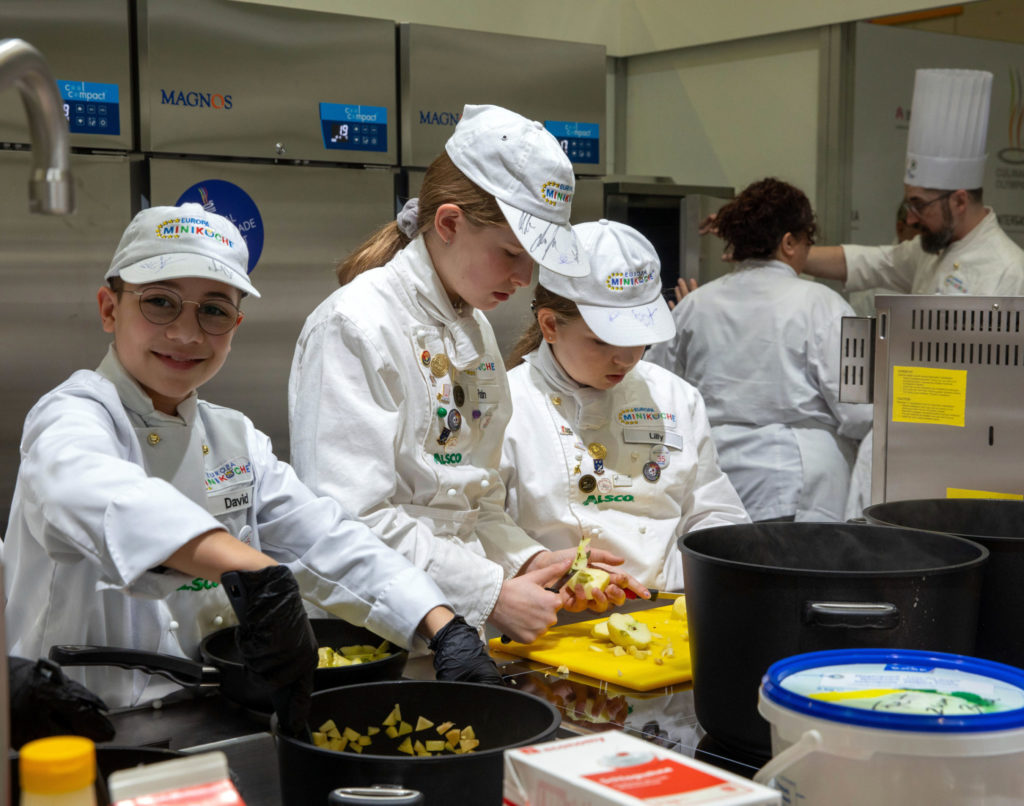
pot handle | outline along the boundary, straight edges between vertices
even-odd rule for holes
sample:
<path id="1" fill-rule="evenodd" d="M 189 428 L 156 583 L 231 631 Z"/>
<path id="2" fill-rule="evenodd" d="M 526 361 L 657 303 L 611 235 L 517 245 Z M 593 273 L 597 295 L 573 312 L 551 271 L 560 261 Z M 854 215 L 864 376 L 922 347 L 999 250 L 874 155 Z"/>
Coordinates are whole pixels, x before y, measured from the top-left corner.
<path id="1" fill-rule="evenodd" d="M 806 756 L 820 749 L 823 742 L 821 734 L 816 730 L 811 729 L 804 732 L 800 739 L 777 755 L 761 768 L 753 777 L 753 782 L 772 787 L 775 779 L 788 768 Z"/>
<path id="2" fill-rule="evenodd" d="M 809 601 L 805 603 L 804 614 L 805 623 L 816 626 L 830 628 L 878 629 L 894 629 L 901 624 L 901 613 L 895 604 L 882 602 L 877 603 Z"/>
<path id="3" fill-rule="evenodd" d="M 53 645 L 49 651 L 49 658 L 62 666 L 112 666 L 127 669 L 136 669 L 151 674 L 158 674 L 184 686 L 190 687 L 219 685 L 221 676 L 219 669 L 201 664 L 187 658 L 127 648 L 84 645 Z"/>
<path id="4" fill-rule="evenodd" d="M 415 790 L 406 789 L 395 785 L 375 785 L 370 787 L 348 787 L 335 789 L 329 794 L 328 801 L 329 806 L 385 806 L 389 804 L 396 806 L 422 806 L 425 802 L 422 794 Z"/>

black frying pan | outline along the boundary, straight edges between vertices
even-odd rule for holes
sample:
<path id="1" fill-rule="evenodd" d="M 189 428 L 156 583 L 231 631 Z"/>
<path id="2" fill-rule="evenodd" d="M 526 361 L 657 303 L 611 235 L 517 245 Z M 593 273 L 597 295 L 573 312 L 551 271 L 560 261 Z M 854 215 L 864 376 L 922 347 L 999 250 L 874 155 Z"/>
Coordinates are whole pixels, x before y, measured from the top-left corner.
<path id="1" fill-rule="evenodd" d="M 175 656 L 126 648 L 70 645 L 58 645 L 51 647 L 48 657 L 63 666 L 113 666 L 162 675 L 186 687 L 206 687 L 217 686 L 224 697 L 250 710 L 268 714 L 272 712 L 270 689 L 248 672 L 243 664 L 235 640 L 235 626 L 213 632 L 203 639 L 199 648 L 203 663 Z M 408 658 L 408 652 L 392 643 L 390 656 L 379 660 L 346 666 L 317 669 L 314 676 L 314 690 L 320 690 L 358 683 L 399 679 Z M 318 646 L 340 647 L 358 644 L 379 645 L 383 639 L 366 629 L 338 619 L 310 619 Z"/>

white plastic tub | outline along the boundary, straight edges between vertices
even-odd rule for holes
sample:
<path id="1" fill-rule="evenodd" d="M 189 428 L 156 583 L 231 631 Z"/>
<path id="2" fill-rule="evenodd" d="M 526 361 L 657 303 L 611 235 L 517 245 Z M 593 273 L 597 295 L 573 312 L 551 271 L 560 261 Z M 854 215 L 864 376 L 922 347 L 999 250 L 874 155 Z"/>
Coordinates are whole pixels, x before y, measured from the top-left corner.
<path id="1" fill-rule="evenodd" d="M 870 649 L 807 653 L 775 663 L 762 680 L 758 710 L 771 725 L 772 759 L 754 778 L 783 791 L 783 803 L 811 806 L 867 804 L 874 806 L 933 806 L 942 805 L 999 806 L 1024 803 L 1024 669 L 957 655 L 919 651 Z"/>

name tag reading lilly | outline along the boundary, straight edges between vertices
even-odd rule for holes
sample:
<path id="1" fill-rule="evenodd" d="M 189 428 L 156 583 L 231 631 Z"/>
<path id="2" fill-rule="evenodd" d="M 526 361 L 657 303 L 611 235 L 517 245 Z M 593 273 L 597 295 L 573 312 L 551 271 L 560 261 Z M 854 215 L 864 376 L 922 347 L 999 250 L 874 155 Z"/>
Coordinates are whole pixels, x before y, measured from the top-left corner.
<path id="1" fill-rule="evenodd" d="M 684 444 L 682 435 L 674 431 L 638 426 L 624 426 L 623 431 L 623 442 L 634 444 L 663 444 L 672 449 L 679 450 L 683 449 Z"/>

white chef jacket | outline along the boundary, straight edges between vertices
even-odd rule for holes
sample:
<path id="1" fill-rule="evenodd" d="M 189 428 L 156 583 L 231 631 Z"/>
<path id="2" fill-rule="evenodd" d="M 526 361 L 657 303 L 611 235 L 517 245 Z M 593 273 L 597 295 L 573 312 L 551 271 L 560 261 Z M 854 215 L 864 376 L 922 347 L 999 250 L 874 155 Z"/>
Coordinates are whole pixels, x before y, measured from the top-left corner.
<path id="1" fill-rule="evenodd" d="M 1024 296 L 1024 251 L 1004 233 L 990 207 L 986 215 L 964 238 L 953 242 L 939 254 L 928 254 L 920 246 L 920 236 L 897 245 L 877 246 L 843 245 L 847 268 L 846 288 L 853 292 L 875 287 L 903 293 L 924 294 L 957 294 L 987 296 Z"/>
<path id="2" fill-rule="evenodd" d="M 677 329 L 676 338 L 650 349 L 648 359 L 678 373 L 697 387 L 705 401 L 720 462 L 754 521 L 795 515 L 797 520 L 842 521 L 856 444 L 871 425 L 871 404 L 843 404 L 838 400 L 841 317 L 854 314 L 842 297 L 824 285 L 800 279 L 791 267 L 777 260 L 746 260 L 730 273 L 691 292 L 672 310 Z"/>
<path id="3" fill-rule="evenodd" d="M 433 577 L 460 614 L 475 627 L 482 627 L 495 605 L 504 578 L 513 576 L 527 559 L 543 549 L 504 514 L 505 491 L 498 471 L 502 439 L 511 411 L 506 374 L 491 327 L 480 311 L 456 312 L 436 274 L 422 237 L 418 237 L 384 266 L 365 272 L 330 296 L 307 318 L 295 351 L 288 388 L 292 460 L 299 476 L 318 493 L 332 496 L 369 525 L 384 540 Z M 460 420 L 458 429 L 449 426 L 453 411 Z"/>
<path id="4" fill-rule="evenodd" d="M 676 539 L 691 530 L 750 521 L 735 490 L 720 469 L 702 399 L 696 389 L 677 376 L 643 360 L 609 391 L 580 386 L 565 373 L 545 341 L 509 374 L 514 409 L 502 455 L 502 475 L 507 489 L 506 508 L 513 520 L 552 551 L 575 547 L 583 535 L 591 538 L 591 548 L 605 549 L 626 558 L 622 569 L 655 589 L 683 590 L 682 562 Z M 588 447 L 595 444 L 604 447 L 607 456 L 596 463 Z"/>
<path id="5" fill-rule="evenodd" d="M 433 582 L 380 542 L 362 523 L 349 519 L 334 500 L 314 496 L 272 452 L 270 442 L 242 413 L 189 397 L 172 417 L 155 411 L 148 396 L 125 371 L 112 348 L 96 371 L 79 371 L 40 400 L 27 415 L 21 446 L 21 458 L 6 542 L 5 570 L 7 639 L 12 654 L 29 658 L 45 656 L 53 644 L 92 644 L 135 648 L 197 659 L 201 637 L 237 621 L 220 585 L 160 568 L 162 562 L 186 542 L 219 527 L 290 567 L 305 596 L 320 607 L 408 648 L 426 611 L 446 600 Z M 68 667 L 67 672 L 115 707 L 137 704 L 179 688 L 165 679 L 108 667 Z"/>

